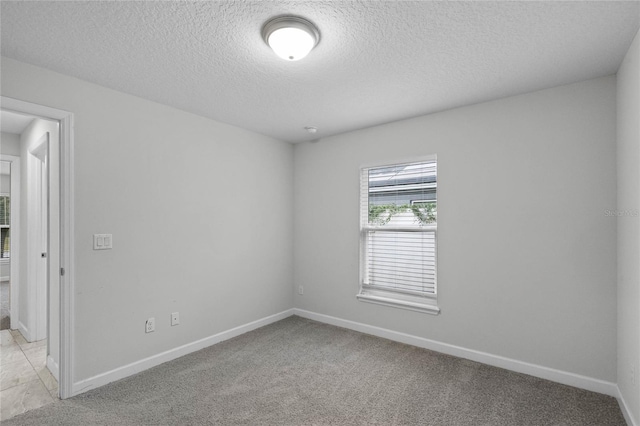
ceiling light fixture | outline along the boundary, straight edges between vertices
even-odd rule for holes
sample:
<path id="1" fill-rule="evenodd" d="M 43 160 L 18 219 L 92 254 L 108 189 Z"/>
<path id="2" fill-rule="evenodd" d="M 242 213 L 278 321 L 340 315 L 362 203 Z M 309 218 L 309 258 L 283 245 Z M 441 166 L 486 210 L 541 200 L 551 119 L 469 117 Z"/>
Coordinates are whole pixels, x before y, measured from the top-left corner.
<path id="1" fill-rule="evenodd" d="M 303 18 L 295 16 L 280 16 L 272 19 L 265 23 L 262 29 L 262 36 L 264 40 L 274 51 L 280 57 L 289 61 L 296 61 L 305 57 L 318 43 L 320 39 L 319 31 L 315 25 L 309 21 Z"/>

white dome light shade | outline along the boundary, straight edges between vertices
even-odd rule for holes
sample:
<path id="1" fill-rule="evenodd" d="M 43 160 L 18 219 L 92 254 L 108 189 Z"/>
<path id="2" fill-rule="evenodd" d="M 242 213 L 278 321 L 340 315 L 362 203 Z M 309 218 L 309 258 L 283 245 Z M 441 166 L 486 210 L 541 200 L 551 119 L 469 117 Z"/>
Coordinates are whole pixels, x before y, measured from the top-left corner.
<path id="1" fill-rule="evenodd" d="M 302 18 L 289 16 L 283 17 L 275 18 L 267 22 L 264 26 L 262 32 L 263 39 L 274 51 L 280 57 L 289 61 L 296 61 L 305 57 L 317 44 L 319 40 L 319 33 L 316 27 L 312 23 Z"/>
<path id="2" fill-rule="evenodd" d="M 269 37 L 268 43 L 278 56 L 286 60 L 295 61 L 306 57 L 315 45 L 315 39 L 307 32 L 297 28 L 282 28 L 274 31 Z"/>

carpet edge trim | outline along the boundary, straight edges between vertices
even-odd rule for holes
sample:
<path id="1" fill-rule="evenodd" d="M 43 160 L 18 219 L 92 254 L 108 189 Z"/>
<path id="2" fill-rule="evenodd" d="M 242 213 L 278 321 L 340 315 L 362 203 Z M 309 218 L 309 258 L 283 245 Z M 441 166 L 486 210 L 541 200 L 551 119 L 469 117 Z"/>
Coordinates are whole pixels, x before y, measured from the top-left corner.
<path id="1" fill-rule="evenodd" d="M 293 308 L 294 315 L 324 323 L 364 333 L 458 357 L 552 381 L 558 383 L 599 393 L 618 398 L 619 394 L 617 385 L 614 383 L 573 373 L 529 363 L 488 353 L 462 347 L 370 325 L 301 309 Z"/>
<path id="2" fill-rule="evenodd" d="M 71 397 L 85 392 L 138 373 L 161 364 L 175 359 L 218 343 L 281 320 L 293 315 L 293 309 L 290 309 L 271 315 L 195 341 L 160 353 L 111 370 L 73 383 Z"/>

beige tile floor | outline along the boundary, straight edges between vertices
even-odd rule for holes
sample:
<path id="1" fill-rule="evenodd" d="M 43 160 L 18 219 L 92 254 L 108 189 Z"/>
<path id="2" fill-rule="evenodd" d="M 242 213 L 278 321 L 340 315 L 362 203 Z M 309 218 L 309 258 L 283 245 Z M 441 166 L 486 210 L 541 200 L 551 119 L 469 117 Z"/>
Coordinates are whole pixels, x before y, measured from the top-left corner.
<path id="1" fill-rule="evenodd" d="M 21 413 L 52 403 L 58 399 L 58 385 L 56 380 L 46 367 L 46 357 L 47 343 L 46 339 L 36 342 L 28 343 L 18 330 L 1 330 L 0 335 L 0 421 L 5 420 Z"/>

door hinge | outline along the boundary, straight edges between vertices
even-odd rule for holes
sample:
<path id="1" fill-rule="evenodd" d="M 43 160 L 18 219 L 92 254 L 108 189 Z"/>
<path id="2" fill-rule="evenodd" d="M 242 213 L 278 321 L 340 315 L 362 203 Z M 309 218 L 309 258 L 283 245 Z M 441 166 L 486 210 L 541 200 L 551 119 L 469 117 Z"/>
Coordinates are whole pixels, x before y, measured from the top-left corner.
<path id="1" fill-rule="evenodd" d="M 60 275 L 63 276 L 65 275 L 65 271 L 64 268 L 60 268 Z"/>

